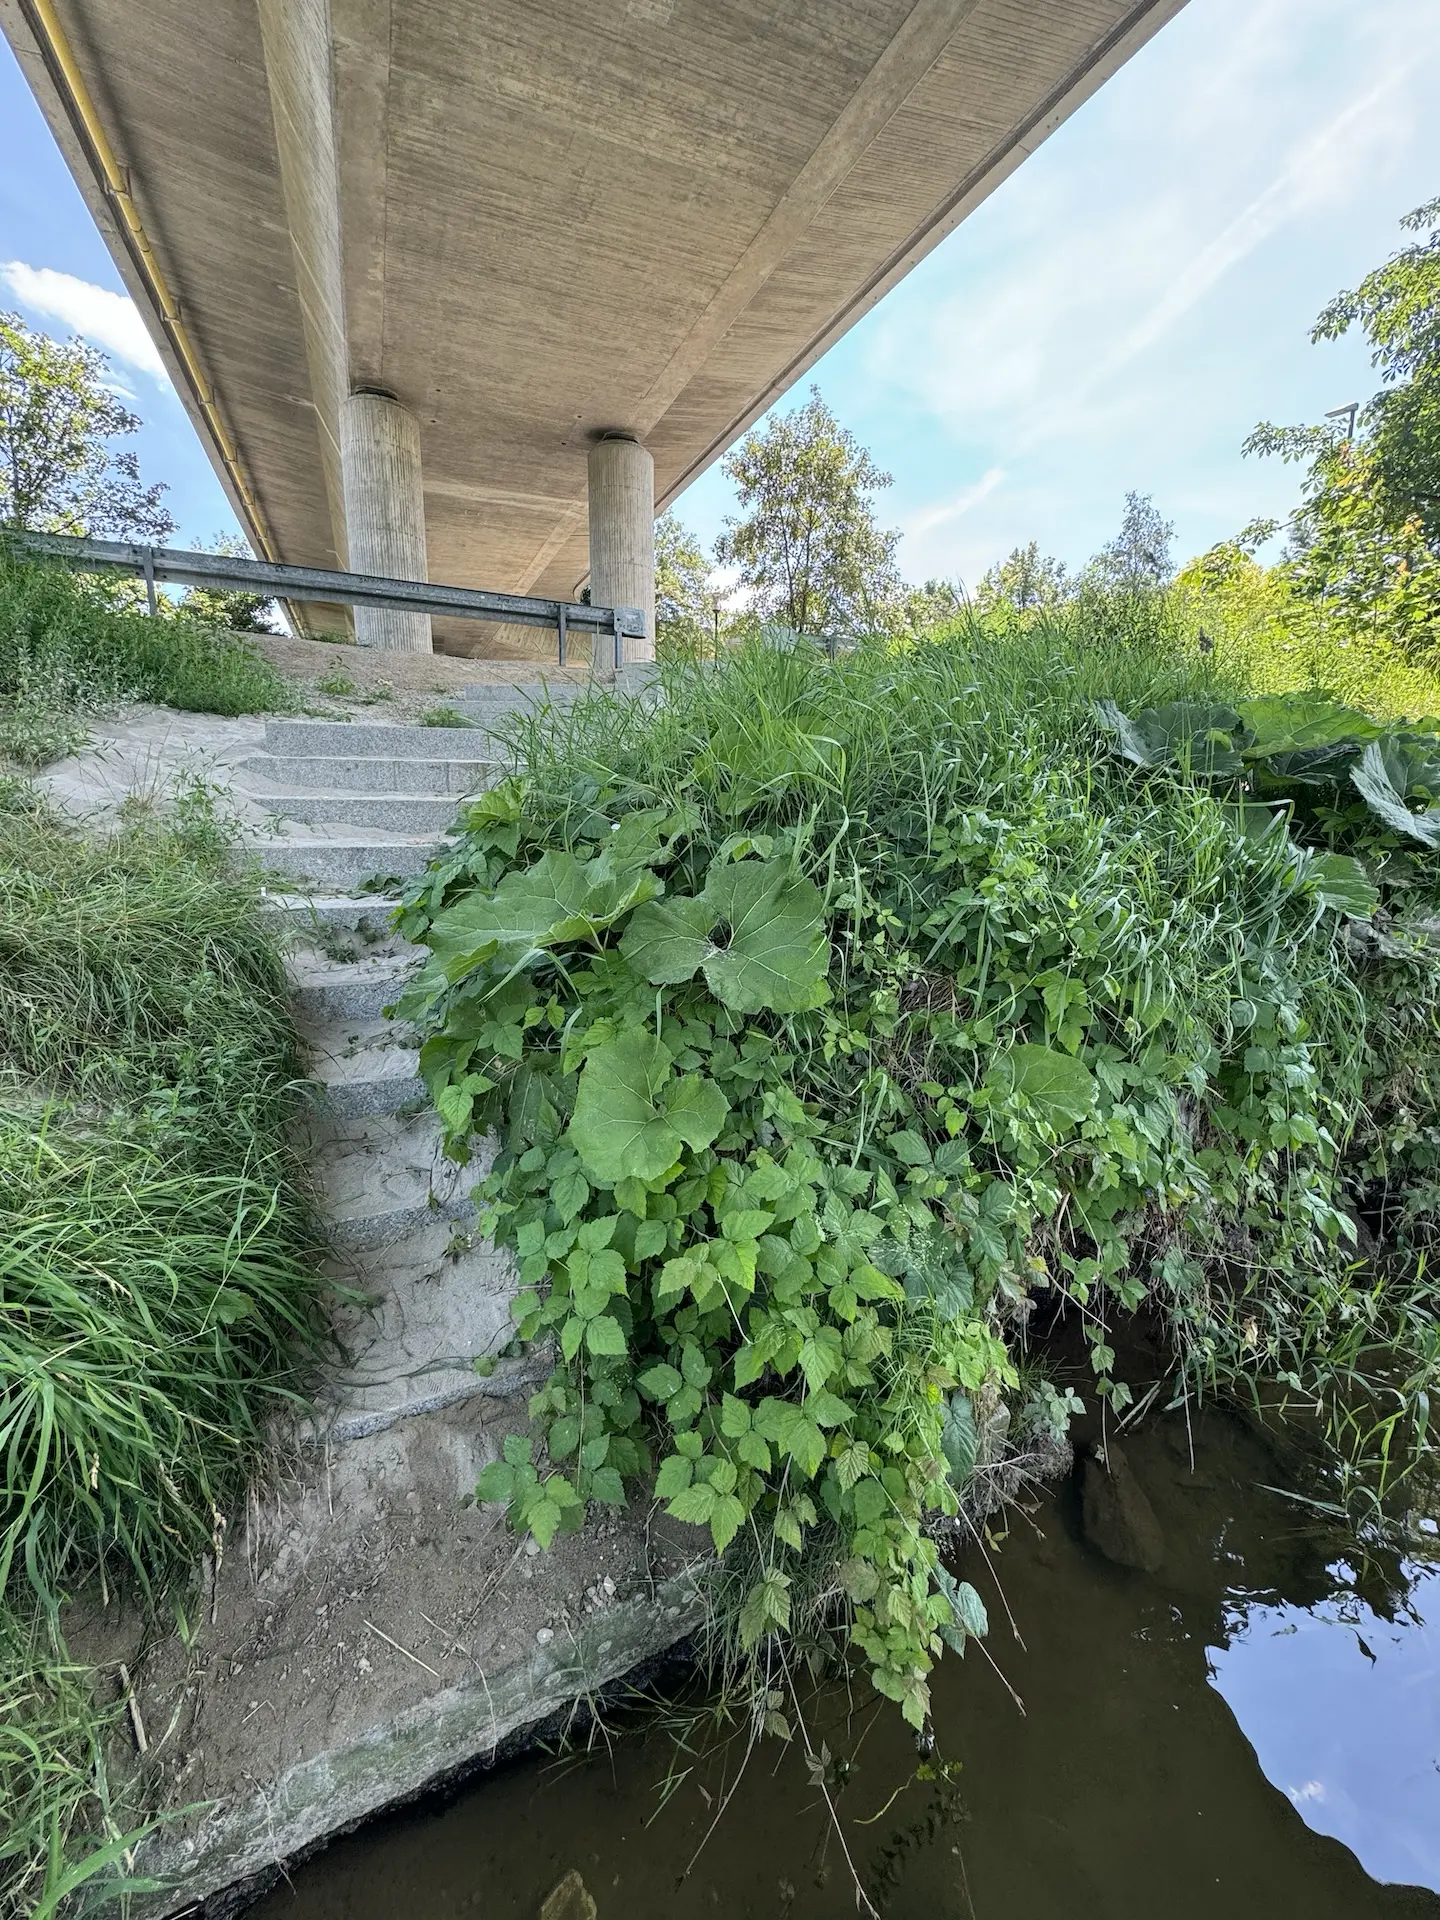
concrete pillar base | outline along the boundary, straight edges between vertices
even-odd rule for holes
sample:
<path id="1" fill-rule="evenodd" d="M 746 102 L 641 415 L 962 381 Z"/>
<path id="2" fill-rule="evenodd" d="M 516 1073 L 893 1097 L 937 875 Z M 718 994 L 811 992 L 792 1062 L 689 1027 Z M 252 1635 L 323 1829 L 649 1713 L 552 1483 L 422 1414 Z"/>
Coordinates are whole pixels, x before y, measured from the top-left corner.
<path id="1" fill-rule="evenodd" d="M 634 438 L 615 436 L 599 440 L 590 450 L 588 466 L 590 593 L 592 602 L 599 606 L 639 607 L 645 615 L 645 639 L 626 638 L 626 662 L 654 659 L 655 623 L 654 468 L 652 455 Z"/>
<path id="2" fill-rule="evenodd" d="M 419 428 L 414 416 L 394 398 L 374 391 L 351 394 L 341 408 L 341 448 L 350 570 L 418 581 L 428 579 Z M 430 615 L 399 610 L 357 607 L 354 611 L 356 641 L 361 646 L 409 652 L 433 652 Z"/>

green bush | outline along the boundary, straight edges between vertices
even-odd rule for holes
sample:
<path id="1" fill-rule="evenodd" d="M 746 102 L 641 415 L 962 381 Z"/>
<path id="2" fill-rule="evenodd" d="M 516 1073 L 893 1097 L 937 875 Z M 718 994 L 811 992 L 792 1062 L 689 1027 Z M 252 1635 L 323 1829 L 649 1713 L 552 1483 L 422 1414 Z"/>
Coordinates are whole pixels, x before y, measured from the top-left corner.
<path id="1" fill-rule="evenodd" d="M 141 699 L 186 710 L 232 715 L 284 708 L 289 702 L 284 681 L 252 644 L 231 638 L 204 621 L 181 616 L 156 618 L 120 605 L 95 583 L 60 566 L 41 565 L 15 557 L 0 538 L 0 705 L 20 717 L 15 726 L 23 757 L 24 718 L 82 709 L 121 699 Z"/>
<path id="2" fill-rule="evenodd" d="M 299 1396 L 319 1338 L 316 1248 L 285 1136 L 295 1110 L 297 1063 L 279 951 L 260 925 L 256 885 L 233 869 L 209 811 L 193 794 L 166 828 L 139 820 L 106 842 L 83 840 L 33 807 L 0 812 L 0 1916 L 53 1912 L 69 1890 L 103 1878 L 110 1893 L 122 1883 L 126 1842 L 112 1815 L 103 1764 L 105 1711 L 95 1707 L 91 1676 L 66 1656 L 61 1629 L 66 1590 L 99 1570 L 155 1593 L 224 1545 L 224 1514 L 261 1450 L 267 1419 Z"/>
<path id="3" fill-rule="evenodd" d="M 22 1571 L 47 1600 L 72 1570 L 118 1552 L 147 1584 L 194 1560 L 257 1444 L 269 1397 L 287 1390 L 307 1343 L 315 1294 L 308 1230 L 282 1139 L 298 1074 L 279 955 L 258 922 L 256 893 L 210 855 L 198 860 L 179 834 L 140 827 L 106 843 L 87 842 L 34 815 L 0 817 L 0 1292 L 6 1333 L 0 1359 L 0 1577 Z M 63 1373 L 46 1364 L 60 1350 L 68 1356 Z"/>
<path id="4" fill-rule="evenodd" d="M 1084 1326 L 1096 1391 L 1118 1411 L 1131 1397 L 1114 1359 L 1116 1320 L 1143 1310 L 1167 1328 L 1185 1381 L 1265 1392 L 1278 1374 L 1315 1399 L 1344 1389 L 1336 1343 L 1358 1319 L 1410 1382 L 1387 1442 L 1423 1426 L 1429 1290 L 1413 1266 L 1357 1281 L 1346 1146 L 1388 1061 L 1367 1045 L 1370 1018 L 1346 917 L 1374 906 L 1358 869 L 1326 863 L 1282 831 L 1251 833 L 1242 809 L 1179 766 L 1136 775 L 1112 755 L 1097 703 L 1124 714 L 1241 699 L 1240 681 L 1166 629 L 1163 596 L 1121 596 L 995 629 L 969 622 L 907 651 L 865 644 L 831 664 L 804 643 L 747 645 L 710 668 L 667 667 L 658 712 L 599 696 L 513 729 L 522 775 L 471 805 L 461 843 L 407 893 L 399 925 L 433 954 L 403 1006 L 428 1028 L 420 1065 L 456 1153 L 493 1127 L 502 1147 L 486 1186 L 489 1226 L 520 1258 L 519 1335 L 555 1338 L 557 1371 L 532 1404 L 549 1460 L 518 1435 L 479 1488 L 542 1542 L 645 1483 L 726 1555 L 731 1643 L 752 1657 L 771 1631 L 800 1632 L 837 1606 L 879 1689 L 923 1721 L 933 1658 L 984 1629 L 983 1607 L 939 1565 L 932 1518 L 957 1511 L 1008 1397 L 1012 1431 L 1065 1421 L 1060 1394 L 1021 1395 L 1017 1363 L 1033 1309 L 1059 1306 Z M 1418 988 L 1432 1048 L 1437 1000 L 1432 966 Z"/>

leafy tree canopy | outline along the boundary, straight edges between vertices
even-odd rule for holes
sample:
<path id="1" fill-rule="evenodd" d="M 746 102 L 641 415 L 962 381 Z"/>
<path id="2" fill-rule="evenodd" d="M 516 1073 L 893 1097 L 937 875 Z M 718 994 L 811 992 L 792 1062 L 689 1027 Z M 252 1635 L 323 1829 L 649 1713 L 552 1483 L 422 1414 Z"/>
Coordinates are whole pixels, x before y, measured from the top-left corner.
<path id="1" fill-rule="evenodd" d="M 1175 528 L 1155 508 L 1152 496 L 1131 491 L 1127 493 L 1120 532 L 1093 557 L 1086 569 L 1086 579 L 1092 584 L 1122 592 L 1146 592 L 1168 585 L 1174 572 L 1172 545 Z"/>
<path id="2" fill-rule="evenodd" d="M 1341 293 L 1325 307 L 1310 334 L 1313 341 L 1337 339 L 1359 324 L 1385 385 L 1350 421 L 1283 427 L 1262 421 L 1247 439 L 1244 449 L 1306 465 L 1302 502 L 1290 519 L 1287 567 L 1297 592 L 1355 629 L 1383 630 L 1412 649 L 1432 646 L 1440 632 L 1440 199 L 1407 214 L 1401 225 L 1426 237 L 1399 250 L 1351 291 Z"/>
<path id="3" fill-rule="evenodd" d="M 664 650 L 689 656 L 705 646 L 712 636 L 714 604 L 709 585 L 710 565 L 697 539 L 671 510 L 664 513 L 655 521 L 656 639 Z"/>
<path id="4" fill-rule="evenodd" d="M 143 484 L 135 451 L 113 445 L 138 431 L 141 421 L 122 404 L 108 383 L 107 356 L 78 339 L 64 345 L 27 326 L 17 313 L 0 312 L 0 524 L 41 532 L 163 540 L 176 524 L 161 502 L 164 486 Z"/>
<path id="5" fill-rule="evenodd" d="M 992 566 L 983 577 L 977 590 L 977 603 L 983 612 L 1002 603 L 1022 612 L 1052 607 L 1064 599 L 1070 589 L 1065 565 L 1056 558 L 1041 553 L 1038 542 L 1032 539 L 1026 546 L 1014 548 L 1004 561 Z"/>
<path id="6" fill-rule="evenodd" d="M 757 615 L 780 621 L 799 633 L 835 636 L 876 630 L 892 624 L 902 585 L 894 557 L 899 535 L 878 525 L 870 495 L 891 483 L 852 434 L 841 426 L 815 387 L 807 403 L 746 437 L 726 459 L 723 469 L 739 490 L 741 515 L 729 518 L 716 550 L 719 564 L 736 566 Z"/>

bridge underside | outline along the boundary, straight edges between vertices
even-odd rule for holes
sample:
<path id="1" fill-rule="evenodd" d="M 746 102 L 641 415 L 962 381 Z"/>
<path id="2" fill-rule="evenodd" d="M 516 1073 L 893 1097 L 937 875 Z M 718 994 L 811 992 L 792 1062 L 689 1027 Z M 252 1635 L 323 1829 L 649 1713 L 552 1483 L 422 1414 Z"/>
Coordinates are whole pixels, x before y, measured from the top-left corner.
<path id="1" fill-rule="evenodd" d="M 423 513 L 419 560 L 433 580 L 570 597 L 588 576 L 587 462 L 604 432 L 639 440 L 653 457 L 655 505 L 669 501 L 1177 9 L 1182 0 L 509 0 L 211 0 L 198 14 L 191 0 L 0 0 L 0 17 L 260 553 L 297 565 L 356 565 L 354 507 L 347 508 L 343 410 L 356 391 L 390 395 L 418 422 Z M 474 646 L 473 629 L 440 630 L 440 645 Z M 107 142 L 122 182 L 107 178 Z"/>

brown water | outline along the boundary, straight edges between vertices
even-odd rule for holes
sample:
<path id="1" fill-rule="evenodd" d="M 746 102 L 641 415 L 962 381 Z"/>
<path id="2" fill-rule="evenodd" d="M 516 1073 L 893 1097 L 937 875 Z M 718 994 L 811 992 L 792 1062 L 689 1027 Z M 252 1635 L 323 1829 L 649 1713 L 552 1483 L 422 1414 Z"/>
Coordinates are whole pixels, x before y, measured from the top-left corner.
<path id="1" fill-rule="evenodd" d="M 1265 1490 L 1283 1470 L 1242 1424 L 1214 1415 L 1188 1440 L 1183 1423 L 1161 1421 L 1126 1446 L 1166 1530 L 1166 1564 L 1154 1578 L 1115 1569 L 1081 1540 L 1073 1490 L 1062 1489 L 964 1566 L 991 1606 L 990 1656 L 944 1661 L 935 1686 L 937 1752 L 924 1764 L 894 1710 L 878 1704 L 866 1685 L 824 1693 L 806 1712 L 812 1741 L 841 1757 L 829 1771 L 845 1844 L 881 1911 L 900 1920 L 1210 1920 L 1439 1919 L 1440 1853 L 1440 1576 L 1415 1560 L 1344 1561 L 1301 1507 Z M 628 1735 L 583 1763 L 525 1762 L 332 1846 L 257 1909 L 258 1920 L 452 1920 L 474 1915 L 533 1920 L 546 1893 L 569 1867 L 581 1872 L 605 1920 L 709 1920 L 716 1915 L 805 1920 L 855 1912 L 854 1886 L 823 1799 L 798 1751 L 763 1745 L 741 1770 L 742 1741 L 712 1749 L 662 1807 L 657 1786 L 676 1758 L 668 1735 Z"/>

